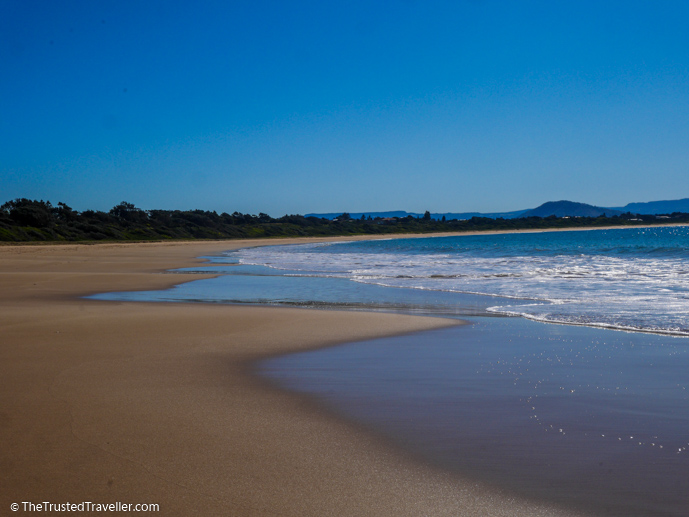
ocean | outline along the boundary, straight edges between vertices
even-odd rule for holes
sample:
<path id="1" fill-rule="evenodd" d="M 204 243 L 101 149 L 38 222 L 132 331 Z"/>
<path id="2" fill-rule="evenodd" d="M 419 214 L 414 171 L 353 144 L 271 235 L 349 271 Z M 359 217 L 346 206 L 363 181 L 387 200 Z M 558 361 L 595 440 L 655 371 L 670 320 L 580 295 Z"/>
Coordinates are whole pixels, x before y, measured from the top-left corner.
<path id="1" fill-rule="evenodd" d="M 235 253 L 240 263 L 266 266 L 295 275 L 342 278 L 365 284 L 404 289 L 479 295 L 496 299 L 486 301 L 488 311 L 496 314 L 521 316 L 539 321 L 683 335 L 689 335 L 689 229 L 685 227 L 476 235 L 470 236 L 383 240 L 246 249 Z"/>
<path id="2" fill-rule="evenodd" d="M 103 299 L 250 303 L 407 312 L 465 319 L 470 325 L 352 344 L 271 359 L 258 364 L 257 371 L 281 387 L 317 397 L 323 404 L 440 467 L 530 497 L 545 499 L 601 515 L 687 515 L 689 508 L 689 227 L 659 227 L 582 231 L 494 234 L 309 244 L 246 248 L 210 258 L 214 265 L 190 271 L 223 273 L 218 278 L 187 283 L 166 291 L 97 295 Z"/>

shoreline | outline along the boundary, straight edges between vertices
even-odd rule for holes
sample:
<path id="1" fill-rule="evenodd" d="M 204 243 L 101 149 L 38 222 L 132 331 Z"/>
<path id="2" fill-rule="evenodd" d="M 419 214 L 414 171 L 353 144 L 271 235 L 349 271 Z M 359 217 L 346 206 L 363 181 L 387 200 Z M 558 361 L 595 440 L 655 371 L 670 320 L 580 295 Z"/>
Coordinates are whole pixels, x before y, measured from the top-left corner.
<path id="1" fill-rule="evenodd" d="M 419 462 L 352 423 L 308 403 L 301 396 L 276 389 L 250 371 L 257 360 L 298 351 L 452 325 L 454 320 L 373 312 L 313 311 L 287 308 L 92 301 L 80 297 L 98 292 L 165 288 L 214 275 L 160 275 L 162 271 L 201 263 L 199 256 L 245 246 L 355 239 L 341 236 L 333 239 L 286 239 L 155 243 L 0 247 L 0 329 L 0 371 L 4 384 L 0 416 L 2 505 L 20 501 L 114 501 L 160 504 L 164 515 L 215 514 L 252 515 L 575 515 L 538 502 L 526 501 L 451 475 Z"/>
<path id="2" fill-rule="evenodd" d="M 0 241 L 0 249 L 7 247 L 37 247 L 70 246 L 152 245 L 174 246 L 179 245 L 210 245 L 222 242 L 232 244 L 243 243 L 237 247 L 233 246 L 226 249 L 234 249 L 248 247 L 254 247 L 250 244 L 258 242 L 258 246 L 277 245 L 284 243 L 335 242 L 342 241 L 375 240 L 388 240 L 410 238 L 473 236 L 488 234 L 536 233 L 582 231 L 659 228 L 666 227 L 688 227 L 689 223 L 659 223 L 658 224 L 628 225 L 589 227 L 545 228 L 456 232 L 403 233 L 325 236 L 289 237 L 266 237 L 251 239 L 228 239 L 214 240 L 208 239 L 184 240 L 118 241 Z"/>

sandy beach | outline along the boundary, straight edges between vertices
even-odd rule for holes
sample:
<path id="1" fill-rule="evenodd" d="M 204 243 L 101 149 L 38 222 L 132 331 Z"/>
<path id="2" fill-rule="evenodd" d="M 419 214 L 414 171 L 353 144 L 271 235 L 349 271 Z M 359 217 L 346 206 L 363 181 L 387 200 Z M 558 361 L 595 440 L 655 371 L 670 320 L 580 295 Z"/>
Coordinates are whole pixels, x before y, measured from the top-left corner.
<path id="1" fill-rule="evenodd" d="M 198 257 L 238 247 L 285 243 L 287 240 L 30 246 L 0 246 L 0 444 L 0 507 L 5 514 L 11 503 L 48 502 L 156 503 L 162 515 L 276 515 L 287 516 L 362 515 L 562 516 L 574 514 L 533 501 L 525 501 L 427 466 L 372 434 L 321 409 L 316 402 L 276 389 L 252 375 L 252 362 L 273 355 L 457 324 L 451 320 L 390 314 L 221 305 L 102 302 L 80 298 L 98 292 L 162 289 L 206 276 L 159 274 L 165 270 L 200 264 Z"/>

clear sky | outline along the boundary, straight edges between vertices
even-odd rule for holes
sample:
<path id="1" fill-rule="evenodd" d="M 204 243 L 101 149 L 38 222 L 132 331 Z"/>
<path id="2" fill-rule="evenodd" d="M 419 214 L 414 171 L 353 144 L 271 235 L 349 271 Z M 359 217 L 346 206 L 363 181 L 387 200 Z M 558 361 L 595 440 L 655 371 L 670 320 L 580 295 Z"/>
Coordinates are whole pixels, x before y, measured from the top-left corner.
<path id="1" fill-rule="evenodd" d="M 68 1 L 0 0 L 0 203 L 18 197 L 65 202 L 76 209 L 108 210 L 123 199 L 145 209 L 200 209 L 280 215 L 291 213 L 393 210 L 445 212 L 518 210 L 562 199 L 612 207 L 632 202 L 689 197 L 689 1 L 479 1 L 261 1 Z"/>

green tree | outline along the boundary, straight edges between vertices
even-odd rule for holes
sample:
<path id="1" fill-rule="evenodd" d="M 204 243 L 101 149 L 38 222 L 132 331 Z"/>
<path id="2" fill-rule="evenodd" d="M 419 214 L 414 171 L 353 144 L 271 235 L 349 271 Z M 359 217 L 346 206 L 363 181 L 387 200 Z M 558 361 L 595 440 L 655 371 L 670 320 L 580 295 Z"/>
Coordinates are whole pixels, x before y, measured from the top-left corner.
<path id="1" fill-rule="evenodd" d="M 123 221 L 132 222 L 144 222 L 149 216 L 142 210 L 138 208 L 133 204 L 128 202 L 123 201 L 111 209 L 109 213 L 114 216 Z"/>
<path id="2" fill-rule="evenodd" d="M 0 208 L 3 212 L 8 213 L 11 219 L 21 226 L 29 226 L 41 228 L 48 226 L 52 219 L 52 214 L 53 208 L 50 202 L 30 200 L 25 198 L 19 198 L 3 204 Z"/>

